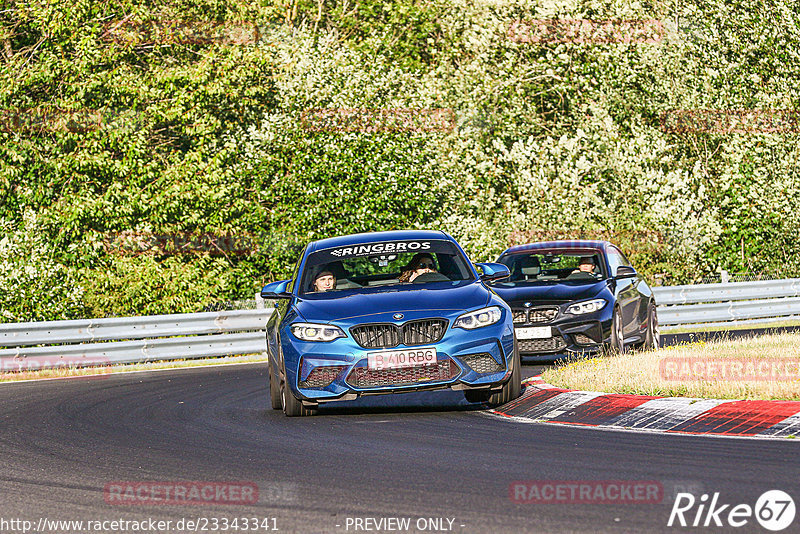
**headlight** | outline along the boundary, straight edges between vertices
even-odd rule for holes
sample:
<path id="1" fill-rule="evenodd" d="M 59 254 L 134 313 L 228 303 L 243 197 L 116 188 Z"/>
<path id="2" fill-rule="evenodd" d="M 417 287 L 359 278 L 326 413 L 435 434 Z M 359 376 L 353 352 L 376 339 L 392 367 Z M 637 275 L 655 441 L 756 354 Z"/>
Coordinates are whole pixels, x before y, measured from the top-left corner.
<path id="1" fill-rule="evenodd" d="M 499 321 L 502 315 L 501 307 L 493 306 L 464 314 L 458 317 L 454 322 L 453 327 L 456 328 L 473 329 L 490 325 Z"/>
<path id="2" fill-rule="evenodd" d="M 290 328 L 293 335 L 300 340 L 306 341 L 329 342 L 341 337 L 346 337 L 345 333 L 337 326 L 323 324 L 303 323 L 293 323 Z"/>
<path id="3" fill-rule="evenodd" d="M 607 302 L 605 299 L 595 299 L 593 300 L 587 301 L 571 305 L 567 308 L 566 312 L 571 314 L 578 315 L 596 312 L 604 307 Z"/>

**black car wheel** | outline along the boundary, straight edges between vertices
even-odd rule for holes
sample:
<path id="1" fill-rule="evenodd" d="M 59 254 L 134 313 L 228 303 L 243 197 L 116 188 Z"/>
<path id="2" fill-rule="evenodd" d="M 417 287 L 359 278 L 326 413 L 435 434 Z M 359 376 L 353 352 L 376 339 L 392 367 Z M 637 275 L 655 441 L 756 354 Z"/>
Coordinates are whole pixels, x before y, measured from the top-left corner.
<path id="1" fill-rule="evenodd" d="M 652 350 L 660 346 L 660 332 L 659 334 L 656 306 L 653 302 L 649 305 L 648 316 L 648 326 L 644 346 L 644 350 Z"/>
<path id="2" fill-rule="evenodd" d="M 280 380 L 276 373 L 272 369 L 272 364 L 268 364 L 269 381 L 270 391 L 270 400 L 272 409 L 277 410 L 281 410 L 283 405 L 281 399 L 280 384 Z"/>
<path id="3" fill-rule="evenodd" d="M 314 414 L 316 410 L 303 405 L 303 403 L 292 394 L 284 379 L 280 383 L 280 392 L 281 404 L 284 414 L 288 417 L 309 416 Z M 284 367 L 284 377 L 287 376 Z"/>
<path id="4" fill-rule="evenodd" d="M 625 352 L 625 348 L 622 317 L 620 310 L 617 306 L 613 313 L 611 337 L 609 351 L 618 354 Z"/>
<path id="5" fill-rule="evenodd" d="M 515 338 L 512 362 L 512 371 L 510 379 L 504 385 L 502 390 L 489 396 L 488 400 L 489 406 L 499 406 L 509 402 L 519 397 L 521 390 L 521 359 L 516 340 Z"/>

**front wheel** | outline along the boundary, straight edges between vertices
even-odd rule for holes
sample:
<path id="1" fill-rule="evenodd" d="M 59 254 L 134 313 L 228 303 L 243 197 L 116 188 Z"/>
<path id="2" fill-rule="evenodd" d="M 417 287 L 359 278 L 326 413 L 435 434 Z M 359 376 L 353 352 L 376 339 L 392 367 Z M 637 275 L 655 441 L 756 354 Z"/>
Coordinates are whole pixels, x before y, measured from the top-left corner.
<path id="1" fill-rule="evenodd" d="M 650 303 L 648 311 L 648 326 L 645 339 L 644 348 L 646 350 L 653 350 L 660 347 L 660 332 L 659 334 L 656 306 L 654 303 Z"/>
<path id="2" fill-rule="evenodd" d="M 620 354 L 625 351 L 624 333 L 623 332 L 622 316 L 619 308 L 616 307 L 613 314 L 611 338 L 609 350 L 611 353 Z"/>
<path id="3" fill-rule="evenodd" d="M 270 390 L 270 400 L 272 409 L 277 410 L 282 410 L 282 404 L 280 388 L 280 379 L 272 369 L 272 365 L 268 363 L 269 382 Z"/>
<path id="4" fill-rule="evenodd" d="M 314 414 L 316 410 L 308 407 L 304 406 L 302 402 L 294 396 L 285 381 L 283 379 L 280 383 L 280 392 L 281 404 L 284 414 L 288 417 L 309 416 Z M 287 376 L 284 368 L 284 377 Z"/>
<path id="5" fill-rule="evenodd" d="M 511 361 L 512 369 L 511 377 L 506 383 L 500 391 L 489 396 L 488 403 L 493 407 L 505 404 L 519 397 L 521 390 L 521 360 L 516 340 L 515 338 L 513 354 Z"/>

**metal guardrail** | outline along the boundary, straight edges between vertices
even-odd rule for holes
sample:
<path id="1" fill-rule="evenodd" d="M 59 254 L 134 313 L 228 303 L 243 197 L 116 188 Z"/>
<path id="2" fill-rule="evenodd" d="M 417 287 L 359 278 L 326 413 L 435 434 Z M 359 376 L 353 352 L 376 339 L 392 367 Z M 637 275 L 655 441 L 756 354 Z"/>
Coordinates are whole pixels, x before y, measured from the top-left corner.
<path id="1" fill-rule="evenodd" d="M 234 311 L 131 317 L 0 324 L 0 346 L 25 346 L 54 343 L 81 343 L 127 339 L 137 339 L 208 334 L 215 334 L 238 331 L 249 331 L 263 329 L 266 323 L 265 310 L 236 310 Z"/>
<path id="2" fill-rule="evenodd" d="M 84 366 L 262 353 L 266 350 L 264 330 L 272 309 L 263 307 L 263 302 L 257 294 L 259 309 L 151 316 L 0 324 L 0 348 L 0 367 L 4 370 L 38 369 L 65 366 Z M 664 332 L 687 328 L 699 331 L 709 327 L 737 325 L 760 325 L 789 320 L 800 320 L 800 279 L 658 287 L 653 288 L 658 307 L 659 321 Z"/>
<path id="3" fill-rule="evenodd" d="M 78 367 L 165 360 L 262 353 L 266 351 L 264 330 L 272 309 L 256 309 L 188 314 L 0 324 L 0 348 L 0 366 L 4 370 L 30 370 L 70 366 Z"/>
<path id="4" fill-rule="evenodd" d="M 653 290 L 658 308 L 659 322 L 664 332 L 690 328 L 700 331 L 704 328 L 745 325 L 760 326 L 783 321 L 800 319 L 800 278 L 779 280 L 687 285 L 681 286 L 654 287 Z"/>

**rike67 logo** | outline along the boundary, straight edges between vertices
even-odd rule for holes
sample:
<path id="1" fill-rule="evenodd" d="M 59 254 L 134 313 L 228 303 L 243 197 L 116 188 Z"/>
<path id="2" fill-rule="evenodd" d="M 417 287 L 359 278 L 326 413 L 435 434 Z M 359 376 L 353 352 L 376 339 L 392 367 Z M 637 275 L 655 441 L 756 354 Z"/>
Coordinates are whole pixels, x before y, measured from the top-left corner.
<path id="1" fill-rule="evenodd" d="M 719 492 L 715 492 L 710 500 L 708 494 L 703 494 L 698 500 L 692 493 L 678 493 L 672 508 L 667 525 L 672 526 L 690 527 L 729 526 L 736 528 L 747 525 L 753 518 L 764 528 L 771 531 L 780 531 L 785 529 L 793 523 L 796 511 L 794 502 L 791 496 L 780 490 L 769 490 L 761 495 L 757 500 L 754 507 L 747 504 L 738 504 L 734 506 L 721 503 Z"/>

